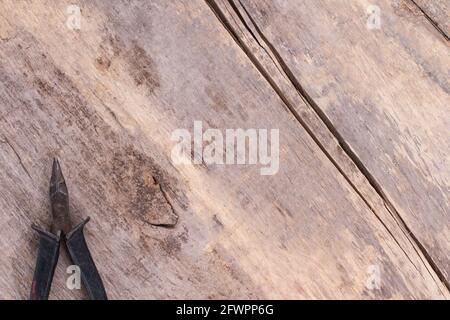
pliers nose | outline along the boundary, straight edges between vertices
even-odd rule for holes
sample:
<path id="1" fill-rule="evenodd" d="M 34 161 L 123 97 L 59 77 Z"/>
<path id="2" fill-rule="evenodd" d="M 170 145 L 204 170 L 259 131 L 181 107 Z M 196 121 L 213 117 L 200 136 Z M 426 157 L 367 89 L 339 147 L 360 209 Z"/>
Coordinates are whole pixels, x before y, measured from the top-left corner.
<path id="1" fill-rule="evenodd" d="M 50 197 L 52 208 L 52 231 L 55 235 L 58 231 L 62 231 L 63 234 L 67 234 L 71 229 L 71 224 L 69 212 L 69 198 L 67 186 L 63 175 L 59 161 L 55 158 L 53 162 L 52 173 L 50 181 Z"/>

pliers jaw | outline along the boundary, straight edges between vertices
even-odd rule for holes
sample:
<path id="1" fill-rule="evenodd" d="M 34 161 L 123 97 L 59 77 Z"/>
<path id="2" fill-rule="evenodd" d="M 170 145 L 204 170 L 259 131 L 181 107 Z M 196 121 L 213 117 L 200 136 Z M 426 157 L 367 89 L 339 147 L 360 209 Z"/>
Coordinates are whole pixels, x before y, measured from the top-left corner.
<path id="1" fill-rule="evenodd" d="M 58 160 L 54 159 L 53 163 L 52 174 L 50 182 L 50 197 L 52 208 L 52 231 L 55 235 L 59 230 L 64 234 L 70 233 L 71 228 L 71 224 L 69 212 L 69 200 L 68 189 Z"/>

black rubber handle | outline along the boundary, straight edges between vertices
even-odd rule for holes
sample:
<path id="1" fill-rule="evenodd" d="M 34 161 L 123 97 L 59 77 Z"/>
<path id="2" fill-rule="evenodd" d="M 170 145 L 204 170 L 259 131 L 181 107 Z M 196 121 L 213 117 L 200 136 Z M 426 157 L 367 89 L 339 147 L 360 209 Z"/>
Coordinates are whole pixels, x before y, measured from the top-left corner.
<path id="1" fill-rule="evenodd" d="M 37 259 L 31 289 L 30 300 L 47 300 L 49 295 L 55 268 L 57 264 L 59 256 L 60 240 L 60 233 L 55 235 L 44 230 L 38 226 L 33 224 L 32 228 L 39 233 L 39 246 Z"/>
<path id="2" fill-rule="evenodd" d="M 78 225 L 66 235 L 66 243 L 72 262 L 80 268 L 81 272 L 81 278 L 91 300 L 107 300 L 106 292 L 101 278 L 93 260 L 84 237 L 83 228 L 90 219 L 89 217 Z"/>

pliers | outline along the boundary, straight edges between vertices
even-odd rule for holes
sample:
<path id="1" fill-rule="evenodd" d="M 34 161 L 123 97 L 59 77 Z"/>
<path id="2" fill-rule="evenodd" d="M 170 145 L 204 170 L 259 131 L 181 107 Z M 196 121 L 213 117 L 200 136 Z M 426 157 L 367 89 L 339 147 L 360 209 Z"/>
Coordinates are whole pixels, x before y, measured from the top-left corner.
<path id="1" fill-rule="evenodd" d="M 65 242 L 72 263 L 78 266 L 81 273 L 81 280 L 87 291 L 91 300 L 107 300 L 106 292 L 101 278 L 90 253 L 83 232 L 84 227 L 90 219 L 89 217 L 77 225 L 73 229 L 69 214 L 69 198 L 67 186 L 61 170 L 60 164 L 58 160 L 54 158 L 50 186 L 50 196 L 52 211 L 52 223 L 51 232 L 46 231 L 34 223 L 31 227 L 39 234 L 39 244 L 38 255 L 31 288 L 30 300 L 47 300 L 48 298 L 54 273 L 59 257 L 59 251 L 61 242 Z"/>

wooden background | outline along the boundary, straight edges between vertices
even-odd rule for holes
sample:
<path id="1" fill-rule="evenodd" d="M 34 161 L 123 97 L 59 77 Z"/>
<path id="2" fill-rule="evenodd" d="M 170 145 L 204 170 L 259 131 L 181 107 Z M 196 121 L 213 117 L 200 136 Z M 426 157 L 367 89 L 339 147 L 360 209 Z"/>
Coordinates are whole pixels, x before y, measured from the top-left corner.
<path id="1" fill-rule="evenodd" d="M 447 299 L 450 295 L 450 109 L 449 0 L 391 0 L 277 0 L 27 1 L 3 0 L 0 8 L 0 299 L 27 299 L 37 252 L 37 237 L 30 228 L 32 222 L 50 226 L 48 187 L 52 157 L 60 158 L 69 188 L 73 219 L 92 218 L 86 229 L 86 237 L 111 299 L 209 298 L 366 299 Z M 205 128 L 280 128 L 280 171 L 274 176 L 261 176 L 257 165 L 175 165 L 170 157 L 174 142 L 169 139 L 175 128 L 192 129 L 194 120 L 201 120 Z M 51 291 L 51 299 L 85 298 L 84 291 L 66 289 L 68 259 L 63 251 Z M 81 7 L 81 29 L 67 28 L 67 7 L 73 3 Z M 367 29 L 368 6 L 374 4 L 380 7 L 381 29 Z M 372 265 L 380 268 L 380 287 L 373 290 L 367 287 Z"/>

